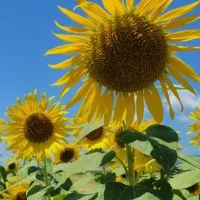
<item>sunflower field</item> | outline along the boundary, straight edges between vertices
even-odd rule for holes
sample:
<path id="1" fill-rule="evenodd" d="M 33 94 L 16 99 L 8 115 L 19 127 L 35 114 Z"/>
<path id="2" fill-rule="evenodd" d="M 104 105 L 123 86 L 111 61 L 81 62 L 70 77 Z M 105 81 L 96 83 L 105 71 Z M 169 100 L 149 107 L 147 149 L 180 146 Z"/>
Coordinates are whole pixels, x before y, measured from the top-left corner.
<path id="1" fill-rule="evenodd" d="M 56 26 L 60 32 L 52 34 L 63 42 L 46 51 L 45 55 L 60 55 L 64 59 L 57 63 L 49 64 L 49 68 L 65 72 L 52 86 L 62 86 L 60 95 L 56 98 L 36 89 L 24 95 L 24 98 L 17 98 L 14 104 L 7 106 L 7 111 L 0 121 L 0 141 L 13 156 L 0 161 L 0 199 L 5 200 L 145 200 L 200 200 L 200 155 L 188 154 L 181 142 L 182 138 L 189 137 L 190 143 L 187 148 L 193 147 L 199 152 L 200 142 L 200 104 L 187 116 L 191 121 L 187 135 L 172 127 L 164 124 L 164 119 L 167 115 L 173 121 L 176 114 L 172 98 L 176 99 L 182 111 L 185 105 L 179 92 L 186 91 L 198 96 L 200 77 L 193 67 L 186 63 L 181 57 L 182 53 L 199 51 L 200 27 L 188 28 L 186 27 L 200 19 L 200 13 L 194 15 L 189 13 L 200 7 L 200 0 L 194 0 L 180 6 L 171 8 L 171 4 L 180 0 L 76 0 L 76 5 L 72 10 L 62 6 L 58 6 L 59 11 L 72 22 L 64 25 L 55 20 Z M 69 117 L 69 110 L 75 106 L 74 117 Z M 68 101 L 63 100 L 68 95 Z M 163 109 L 167 105 L 167 110 Z"/>

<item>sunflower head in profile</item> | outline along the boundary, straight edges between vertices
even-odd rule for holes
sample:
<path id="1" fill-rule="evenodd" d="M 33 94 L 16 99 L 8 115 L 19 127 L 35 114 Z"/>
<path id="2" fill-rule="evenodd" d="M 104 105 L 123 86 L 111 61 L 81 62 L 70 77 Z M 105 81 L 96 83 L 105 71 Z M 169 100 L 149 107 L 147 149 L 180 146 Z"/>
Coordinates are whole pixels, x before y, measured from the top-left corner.
<path id="1" fill-rule="evenodd" d="M 196 133 L 196 135 L 190 140 L 191 144 L 195 146 L 200 147 L 200 108 L 196 108 L 196 111 L 191 113 L 190 116 L 192 120 L 193 118 L 194 122 L 193 124 L 189 126 L 190 129 L 188 133 L 191 134 Z"/>
<path id="2" fill-rule="evenodd" d="M 63 142 L 65 137 L 65 133 L 68 129 L 67 130 L 66 123 L 67 119 L 65 115 L 64 107 L 59 104 L 59 102 L 51 104 L 52 98 L 46 98 L 46 94 L 44 92 L 39 100 L 36 89 L 33 93 L 26 94 L 24 102 L 18 99 L 16 104 L 8 108 L 7 116 L 8 118 L 4 137 L 8 146 L 8 149 L 16 153 L 19 157 L 28 159 L 34 156 L 39 160 L 44 158 L 44 156 L 51 157 L 51 152 L 57 150 L 61 146 Z"/>
<path id="3" fill-rule="evenodd" d="M 60 147 L 58 151 L 55 152 L 55 163 L 58 164 L 71 162 L 78 159 L 80 157 L 80 153 L 79 146 L 75 144 L 70 143 L 66 143 Z"/>
<path id="4" fill-rule="evenodd" d="M 56 22 L 56 25 L 65 33 L 61 34 L 55 34 L 55 36 L 67 44 L 53 48 L 46 52 L 47 55 L 57 54 L 74 55 L 58 64 L 50 65 L 53 69 L 69 70 L 54 84 L 57 86 L 63 85 L 64 87 L 60 95 L 63 96 L 81 80 L 84 80 L 82 85 L 72 99 L 68 102 L 67 107 L 70 107 L 83 100 L 78 113 L 82 117 L 87 110 L 92 117 L 100 118 L 104 117 L 106 123 L 109 124 L 110 120 L 121 121 L 122 115 L 129 126 L 132 122 L 135 115 L 139 123 L 142 121 L 144 113 L 144 105 L 146 104 L 154 119 L 160 123 L 163 119 L 163 105 L 157 88 L 161 88 L 168 104 L 171 118 L 175 116 L 169 96 L 169 90 L 178 100 L 183 108 L 178 92 L 172 81 L 174 79 L 186 89 L 193 93 L 196 93 L 186 78 L 196 81 L 200 81 L 200 78 L 192 68 L 176 56 L 176 52 L 200 50 L 200 46 L 183 46 L 180 42 L 185 42 L 200 38 L 200 29 L 192 29 L 182 30 L 178 29 L 199 19 L 198 15 L 189 16 L 188 13 L 200 5 L 200 0 L 168 11 L 165 11 L 174 0 L 140 0 L 136 6 L 133 0 L 101 0 L 103 7 L 93 2 L 85 0 L 78 0 L 78 4 L 77 9 L 82 9 L 86 14 L 86 16 L 82 16 L 65 8 L 59 6 L 60 11 L 81 26 L 71 27 L 64 26 Z"/>
<path id="5" fill-rule="evenodd" d="M 27 196 L 26 194 L 29 188 L 30 188 L 30 184 L 29 183 L 17 184 L 16 180 L 15 182 L 7 182 L 6 185 L 7 191 L 5 192 L 0 192 L 0 196 L 2 196 L 1 198 L 4 200 L 27 200 Z M 21 181 L 20 179 L 19 181 Z"/>

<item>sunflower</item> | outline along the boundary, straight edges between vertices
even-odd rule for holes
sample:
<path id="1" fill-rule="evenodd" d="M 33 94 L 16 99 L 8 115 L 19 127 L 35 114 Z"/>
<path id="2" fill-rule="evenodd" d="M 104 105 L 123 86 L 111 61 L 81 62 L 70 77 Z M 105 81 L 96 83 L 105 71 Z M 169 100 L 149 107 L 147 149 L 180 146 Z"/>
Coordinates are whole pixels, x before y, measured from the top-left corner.
<path id="1" fill-rule="evenodd" d="M 4 120 L 0 119 L 0 134 L 5 130 L 5 126 L 4 128 L 5 123 Z M 1 138 L 0 136 L 0 140 L 1 142 Z"/>
<path id="2" fill-rule="evenodd" d="M 80 157 L 80 153 L 79 146 L 75 144 L 65 143 L 55 154 L 55 163 L 57 164 L 71 162 L 78 159 Z"/>
<path id="3" fill-rule="evenodd" d="M 18 160 L 15 158 L 9 158 L 6 162 L 6 170 L 9 172 L 14 172 L 16 175 L 17 172 L 20 168 L 20 164 L 19 160 Z"/>
<path id="4" fill-rule="evenodd" d="M 190 116 L 194 121 L 195 119 L 195 123 L 191 125 L 190 126 L 190 131 L 187 133 L 191 134 L 195 132 L 197 132 L 195 136 L 190 140 L 191 144 L 196 145 L 194 146 L 200 147 L 200 108 L 196 108 L 196 111 L 191 113 Z"/>
<path id="5" fill-rule="evenodd" d="M 6 200 L 27 200 L 26 192 L 27 192 L 30 186 L 31 185 L 27 183 L 23 184 L 19 184 L 7 182 L 6 184 L 7 190 L 6 192 L 0 192 L 0 195 L 1 199 Z M 15 184 L 17 185 L 14 185 Z"/>
<path id="6" fill-rule="evenodd" d="M 24 158 L 28 159 L 34 156 L 39 160 L 44 158 L 44 156 L 51 157 L 51 152 L 57 150 L 61 146 L 64 141 L 65 133 L 68 129 L 65 124 L 67 120 L 63 106 L 59 105 L 59 101 L 51 105 L 52 97 L 46 99 L 46 95 L 44 92 L 39 100 L 36 89 L 33 93 L 26 94 L 24 102 L 17 98 L 17 104 L 14 105 L 8 108 L 7 116 L 8 118 L 5 137 L 7 146 L 8 144 L 8 149 L 12 151 L 17 154 L 20 158 Z"/>
<path id="7" fill-rule="evenodd" d="M 75 119 L 74 121 L 73 119 L 73 124 L 74 128 L 73 133 L 75 137 L 79 138 L 83 132 L 87 131 L 84 137 L 77 141 L 80 146 L 81 147 L 86 150 L 90 150 L 100 148 L 104 150 L 108 150 L 109 149 L 112 142 L 112 132 L 109 126 L 99 125 L 99 122 L 95 121 L 90 121 L 89 124 L 87 120 L 88 118 L 86 116 L 84 117 Z"/>
<path id="8" fill-rule="evenodd" d="M 64 26 L 55 21 L 58 27 L 65 32 L 62 34 L 53 34 L 58 38 L 68 44 L 66 44 L 47 50 L 46 55 L 58 54 L 73 55 L 62 62 L 55 64 L 49 66 L 54 69 L 68 69 L 67 73 L 53 84 L 57 86 L 64 85 L 61 95 L 62 97 L 82 79 L 83 83 L 71 100 L 67 104 L 67 108 L 71 107 L 80 101 L 83 100 L 78 112 L 80 116 L 84 115 L 87 109 L 91 116 L 97 118 L 104 117 L 106 123 L 109 124 L 110 120 L 120 121 L 123 114 L 126 121 L 130 126 L 136 114 L 139 123 L 143 120 L 144 108 L 145 102 L 154 119 L 160 123 L 163 119 L 163 105 L 157 88 L 161 88 L 168 104 L 171 118 L 174 118 L 174 113 L 169 96 L 169 89 L 179 101 L 183 109 L 182 103 L 178 93 L 178 88 L 173 85 L 172 79 L 174 79 L 190 92 L 196 93 L 186 78 L 189 78 L 195 81 L 200 81 L 200 78 L 192 68 L 176 56 L 176 52 L 200 50 L 200 46 L 184 46 L 180 43 L 200 38 L 200 29 L 176 30 L 199 19 L 199 15 L 190 16 L 185 15 L 200 5 L 200 0 L 166 12 L 165 11 L 174 0 L 141 0 L 136 6 L 133 0 L 102 0 L 103 8 L 97 4 L 86 0 L 78 0 L 78 6 L 75 8 L 80 8 L 85 12 L 87 16 L 82 16 L 60 6 L 58 7 L 61 12 L 81 26 L 74 27 Z"/>
<path id="9" fill-rule="evenodd" d="M 197 183 L 196 183 L 190 187 L 188 188 L 185 189 L 188 190 L 192 196 L 195 196 L 200 195 L 200 182 L 199 182 Z"/>
<path id="10" fill-rule="evenodd" d="M 160 169 L 160 165 L 152 158 L 151 157 L 146 155 L 135 149 L 134 151 L 135 169 L 138 172 L 144 172 L 148 173 L 158 171 L 156 170 Z M 123 126 L 119 124 L 115 124 L 115 126 L 113 126 L 114 134 L 114 139 L 113 143 L 112 148 L 116 153 L 116 154 L 120 159 L 126 163 L 127 163 L 126 153 L 125 149 L 125 145 L 119 138 L 119 133 L 123 130 L 124 130 Z M 132 130 L 140 132 L 144 132 L 146 128 L 147 128 L 152 125 L 156 124 L 158 123 L 154 120 L 150 119 L 147 121 L 142 122 L 139 126 L 137 122 L 133 123 L 132 124 L 131 126 L 126 129 L 127 130 Z M 118 166 L 120 164 L 118 163 L 117 163 L 113 165 L 114 167 L 114 168 Z"/>

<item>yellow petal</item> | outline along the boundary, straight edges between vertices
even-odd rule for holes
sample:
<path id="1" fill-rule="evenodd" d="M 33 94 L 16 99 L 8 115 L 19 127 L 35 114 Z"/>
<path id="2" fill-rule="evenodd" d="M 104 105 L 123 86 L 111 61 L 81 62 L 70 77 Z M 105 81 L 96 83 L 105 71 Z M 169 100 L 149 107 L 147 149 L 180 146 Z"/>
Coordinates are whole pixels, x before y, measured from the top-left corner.
<path id="1" fill-rule="evenodd" d="M 181 106 L 181 110 L 183 111 L 183 105 L 181 101 L 180 97 L 176 89 L 169 78 L 166 74 L 165 75 L 164 73 L 162 78 L 164 83 L 165 82 L 168 86 L 169 88 L 178 100 Z"/>
<path id="2" fill-rule="evenodd" d="M 94 26 L 92 21 L 82 16 L 72 12 L 69 10 L 60 6 L 57 7 L 60 9 L 61 13 L 62 12 L 66 15 L 71 19 L 77 23 L 82 25 L 86 27 L 92 27 Z"/>
<path id="3" fill-rule="evenodd" d="M 80 81 L 80 80 L 85 74 L 87 70 L 88 69 L 80 68 L 79 72 L 73 74 L 69 77 L 67 82 L 65 86 L 61 92 L 61 97 L 62 97 L 76 84 Z"/>
<path id="4" fill-rule="evenodd" d="M 114 111 L 114 114 L 113 121 L 120 122 L 124 119 L 125 108 L 125 104 L 124 97 L 121 92 L 119 93 L 118 94 L 117 99 Z"/>
<path id="5" fill-rule="evenodd" d="M 106 90 L 104 94 L 106 95 L 103 95 L 104 103 L 105 104 L 104 107 L 105 110 L 103 111 L 105 112 L 104 117 L 104 123 L 106 127 L 110 122 L 112 116 L 113 106 L 114 100 L 114 96 L 113 91 L 110 91 Z"/>
<path id="6" fill-rule="evenodd" d="M 155 21 L 156 22 L 164 22 L 174 19 L 183 15 L 186 14 L 191 11 L 196 7 L 199 5 L 200 5 L 200 1 L 196 1 L 196 2 L 180 7 L 172 10 L 164 14 Z"/>
<path id="7" fill-rule="evenodd" d="M 197 75 L 197 74 L 192 67 L 191 67 L 185 63 L 180 59 L 175 56 L 171 56 L 169 59 L 170 63 L 177 71 L 190 78 L 194 80 L 195 81 L 200 81 L 200 76 Z"/>
<path id="8" fill-rule="evenodd" d="M 129 127 L 130 127 L 130 126 L 132 123 L 134 119 L 135 103 L 135 98 L 134 94 L 129 94 L 131 95 L 126 95 L 124 101 L 125 101 L 126 113 L 126 126 Z"/>
<path id="9" fill-rule="evenodd" d="M 179 72 L 172 67 L 171 66 L 167 66 L 168 69 L 170 74 L 183 86 L 191 92 L 195 94 L 196 94 L 196 93 L 193 88 L 185 78 L 179 74 Z"/>
<path id="10" fill-rule="evenodd" d="M 114 15 L 119 12 L 119 13 L 123 14 L 124 12 L 124 8 L 122 3 L 121 0 L 108 0 L 110 1 L 106 0 L 102 0 L 103 5 L 106 9 L 106 10 L 112 14 L 113 15 Z"/>
<path id="11" fill-rule="evenodd" d="M 78 64 L 80 64 L 80 55 L 76 56 L 75 56 L 68 59 L 60 63 L 52 65 L 49 65 L 49 67 L 51 67 L 53 69 L 66 69 Z"/>
<path id="12" fill-rule="evenodd" d="M 171 103 L 168 92 L 167 88 L 165 84 L 161 79 L 160 81 L 161 87 L 164 94 L 167 102 L 169 106 L 170 111 L 170 115 L 171 119 L 173 119 L 175 115 L 174 114 L 173 107 L 172 109 Z"/>
<path id="13" fill-rule="evenodd" d="M 200 50 L 200 46 L 191 47 L 189 46 L 184 46 L 172 45 L 168 45 L 168 49 L 171 51 L 191 51 Z"/>
<path id="14" fill-rule="evenodd" d="M 161 1 L 160 1 L 156 8 L 152 11 L 148 17 L 149 20 L 152 21 L 156 20 L 161 13 L 171 4 L 173 0 L 163 0 Z"/>
<path id="15" fill-rule="evenodd" d="M 200 30 L 198 29 L 196 30 L 187 30 L 176 32 L 166 34 L 166 36 L 169 41 L 178 42 L 184 42 L 196 39 L 200 39 Z"/>
<path id="16" fill-rule="evenodd" d="M 77 103 L 83 98 L 84 98 L 86 94 L 89 90 L 91 86 L 91 81 L 89 78 L 88 82 L 87 80 L 85 84 L 84 82 L 84 85 L 79 88 L 79 89 L 67 104 L 66 106 L 66 110 L 67 109 L 73 106 Z"/>
<path id="17" fill-rule="evenodd" d="M 86 50 L 86 46 L 84 44 L 80 43 L 75 43 L 77 44 L 69 44 L 56 47 L 49 50 L 44 54 L 46 55 L 61 54 L 67 54 L 81 52 L 85 52 Z"/>
<path id="18" fill-rule="evenodd" d="M 126 0 L 126 8 L 128 12 L 132 11 L 134 8 L 134 0 Z"/>
<path id="19" fill-rule="evenodd" d="M 70 71 L 65 74 L 52 85 L 57 86 L 59 86 L 68 82 L 70 78 L 71 79 L 73 77 L 75 77 L 79 74 L 84 70 L 84 68 L 80 66 L 77 67 Z"/>
<path id="20" fill-rule="evenodd" d="M 55 20 L 55 25 L 62 30 L 66 32 L 68 32 L 78 34 L 90 34 L 90 31 L 85 28 L 77 27 L 67 27 L 60 24 L 56 21 Z"/>
<path id="21" fill-rule="evenodd" d="M 149 90 L 147 89 L 144 90 L 144 95 L 146 103 L 147 106 L 150 112 L 156 121 L 160 123 L 161 121 L 162 123 L 163 117 L 163 107 L 160 96 L 156 88 L 152 85 L 153 86 L 149 87 Z"/>
<path id="22" fill-rule="evenodd" d="M 103 10 L 100 6 L 96 4 L 91 2 L 86 2 L 86 1 L 83 3 L 79 4 L 79 7 L 90 17 L 98 21 L 103 22 L 104 22 L 107 17 L 109 16 L 107 12 L 104 11 L 106 10 Z"/>
<path id="23" fill-rule="evenodd" d="M 85 42 L 86 44 L 89 40 L 89 38 L 85 36 L 74 35 L 60 34 L 53 33 L 55 37 L 60 38 L 58 39 L 62 40 L 66 42 L 79 43 Z"/>
<path id="24" fill-rule="evenodd" d="M 162 29 L 169 30 L 179 28 L 191 23 L 199 19 L 200 19 L 200 16 L 198 15 L 194 16 L 189 16 L 179 19 L 171 21 L 170 21 L 162 26 L 164 28 Z"/>
<path id="25" fill-rule="evenodd" d="M 140 124 L 143 118 L 144 112 L 144 102 L 143 91 L 138 91 L 137 94 L 136 104 L 137 114 L 137 118 L 138 124 Z"/>

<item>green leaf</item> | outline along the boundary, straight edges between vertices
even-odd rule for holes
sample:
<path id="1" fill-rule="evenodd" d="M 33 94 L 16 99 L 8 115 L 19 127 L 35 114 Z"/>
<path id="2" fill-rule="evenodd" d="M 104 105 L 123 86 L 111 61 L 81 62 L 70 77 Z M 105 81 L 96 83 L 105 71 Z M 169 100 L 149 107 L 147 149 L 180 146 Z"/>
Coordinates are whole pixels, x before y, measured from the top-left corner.
<path id="1" fill-rule="evenodd" d="M 183 189 L 181 190 L 174 190 L 174 193 L 173 200 L 188 200 L 190 195 L 190 194 L 187 190 Z"/>
<path id="2" fill-rule="evenodd" d="M 200 170 L 198 169 L 193 168 L 192 166 L 186 165 L 181 165 L 177 167 L 181 172 L 181 173 L 174 175 L 169 181 L 169 182 L 174 189 L 182 189 L 187 188 L 191 186 L 200 181 Z"/>
<path id="3" fill-rule="evenodd" d="M 0 170 L 1 176 L 4 182 L 5 183 L 7 179 L 7 174 L 5 168 L 2 166 L 0 166 Z"/>
<path id="4" fill-rule="evenodd" d="M 115 182 L 116 180 L 116 174 L 114 173 L 108 172 L 105 174 L 99 174 L 101 175 L 94 180 L 97 182 L 103 184 L 110 182 Z"/>
<path id="5" fill-rule="evenodd" d="M 93 169 L 98 168 L 105 154 L 104 153 L 100 153 L 96 152 L 96 153 L 89 154 L 87 155 L 83 155 L 79 160 L 75 161 L 72 163 L 62 164 L 55 166 L 54 171 L 54 173 L 61 171 L 63 171 L 64 172 L 60 172 L 60 176 L 58 180 L 58 184 L 57 187 L 58 187 L 64 183 L 67 178 L 74 174 L 80 173 L 84 173 L 90 169 Z"/>
<path id="6" fill-rule="evenodd" d="M 132 200 L 134 197 L 134 188 L 132 186 L 128 186 L 122 183 L 116 182 L 109 182 L 111 183 L 107 183 L 106 186 L 104 194 L 104 200 Z"/>
<path id="7" fill-rule="evenodd" d="M 65 200 L 66 196 L 67 195 L 61 194 L 55 196 L 51 199 L 54 200 Z"/>
<path id="8" fill-rule="evenodd" d="M 179 154 L 178 157 L 178 159 L 182 162 L 192 166 L 195 168 L 199 169 L 200 171 L 200 157 L 198 156 L 191 155 L 187 154 Z"/>
<path id="9" fill-rule="evenodd" d="M 116 155 L 117 154 L 113 151 L 109 151 L 111 152 L 106 153 L 103 158 L 101 163 L 100 166 L 104 166 L 114 159 Z"/>
<path id="10" fill-rule="evenodd" d="M 175 131 L 171 128 L 167 126 L 163 125 L 156 124 L 154 125 L 153 125 L 149 127 L 144 131 L 146 134 L 147 135 L 154 138 L 158 138 L 164 141 L 169 143 L 172 142 L 178 142 L 179 140 L 179 138 L 177 132 Z"/>
<path id="11" fill-rule="evenodd" d="M 74 192 L 66 196 L 64 200 L 95 200 L 97 197 L 97 193 L 93 194 L 83 194 L 76 192 Z"/>

